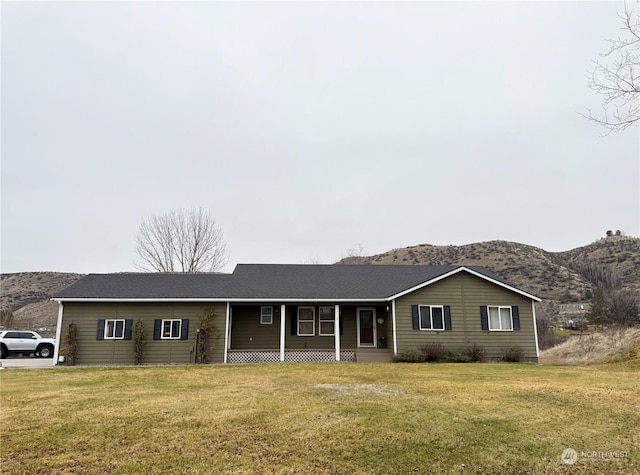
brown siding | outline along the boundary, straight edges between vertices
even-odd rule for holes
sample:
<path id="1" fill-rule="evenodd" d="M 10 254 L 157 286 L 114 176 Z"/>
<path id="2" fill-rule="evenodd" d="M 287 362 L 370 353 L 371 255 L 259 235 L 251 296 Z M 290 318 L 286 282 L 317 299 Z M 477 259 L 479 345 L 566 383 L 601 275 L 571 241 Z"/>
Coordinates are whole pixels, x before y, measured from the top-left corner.
<path id="1" fill-rule="evenodd" d="M 261 305 L 232 305 L 232 314 L 231 349 L 280 349 L 280 304 L 273 304 L 274 310 L 273 324 L 265 325 L 260 323 L 260 317 Z M 315 306 L 315 337 L 300 337 L 291 333 L 291 321 L 292 315 L 297 315 L 297 306 L 312 306 L 300 304 L 301 305 L 286 305 L 285 338 L 285 349 L 332 349 L 336 346 L 334 336 L 319 336 L 319 306 Z M 341 338 L 341 349 L 354 349 L 356 345 L 357 332 L 356 325 L 356 307 L 350 306 L 341 306 L 342 331 Z M 383 327 L 382 332 L 379 337 L 386 333 L 386 327 Z"/>
<path id="2" fill-rule="evenodd" d="M 260 324 L 261 309 L 261 305 L 233 305 L 231 310 L 232 314 L 231 333 L 231 349 L 278 349 L 280 344 L 280 305 L 268 305 L 273 307 L 273 324 Z"/>
<path id="3" fill-rule="evenodd" d="M 499 358 L 504 347 L 517 346 L 524 348 L 526 360 L 537 361 L 532 304 L 532 300 L 463 271 L 450 277 L 404 296 L 396 300 L 396 322 L 398 351 L 409 348 L 418 348 L 428 343 L 439 342 L 448 350 L 463 351 L 475 344 L 483 346 L 489 358 Z M 429 331 L 412 329 L 411 305 L 449 305 L 451 309 L 452 331 Z M 520 331 L 485 331 L 481 330 L 480 309 L 484 305 L 519 306 Z"/>
<path id="4" fill-rule="evenodd" d="M 206 309 L 214 308 L 214 330 L 209 361 L 213 363 L 223 363 L 224 335 L 226 320 L 226 304 L 217 304 L 213 305 L 181 303 L 153 304 L 97 303 L 65 303 L 61 331 L 65 333 L 70 323 L 76 323 L 78 331 L 78 345 L 77 364 L 133 364 L 133 340 L 96 340 L 99 319 L 133 319 L 134 323 L 139 320 L 143 322 L 146 339 L 142 364 L 186 364 L 194 362 L 194 355 L 196 332 Z M 188 340 L 153 340 L 154 319 L 189 319 Z"/>

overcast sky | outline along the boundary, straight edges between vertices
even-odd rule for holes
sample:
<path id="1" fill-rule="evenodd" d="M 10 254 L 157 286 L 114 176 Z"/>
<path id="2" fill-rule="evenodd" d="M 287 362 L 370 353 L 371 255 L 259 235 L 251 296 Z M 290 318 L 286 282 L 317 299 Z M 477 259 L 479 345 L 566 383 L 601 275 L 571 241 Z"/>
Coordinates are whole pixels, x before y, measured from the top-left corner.
<path id="1" fill-rule="evenodd" d="M 586 88 L 586 71 L 606 46 L 605 39 L 618 35 L 622 2 L 519 3 L 511 2 L 447 3 L 297 3 L 1 2 L 2 272 L 38 271 L 111 272 L 134 270 L 134 236 L 143 217 L 185 206 L 209 209 L 223 230 L 231 254 L 230 271 L 236 263 L 304 263 L 313 258 L 332 264 L 348 249 L 362 246 L 367 255 L 421 243 L 448 245 L 498 239 L 516 241 L 559 252 L 590 243 L 612 228 L 638 237 L 640 225 L 639 128 L 605 136 L 578 113 L 599 106 L 599 98 Z"/>

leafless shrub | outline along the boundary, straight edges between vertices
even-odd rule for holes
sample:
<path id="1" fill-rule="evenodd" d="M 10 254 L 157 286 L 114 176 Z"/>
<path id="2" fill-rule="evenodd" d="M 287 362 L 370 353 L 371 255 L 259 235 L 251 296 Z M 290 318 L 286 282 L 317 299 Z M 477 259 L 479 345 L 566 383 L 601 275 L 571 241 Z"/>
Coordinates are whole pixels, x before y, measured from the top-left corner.
<path id="1" fill-rule="evenodd" d="M 594 351 L 598 343 L 595 335 L 591 334 L 581 334 L 578 338 L 579 345 L 583 352 L 588 354 Z"/>
<path id="2" fill-rule="evenodd" d="M 476 362 L 486 362 L 486 351 L 484 347 L 477 344 L 475 344 L 466 351 L 471 361 Z"/>
<path id="3" fill-rule="evenodd" d="M 436 362 L 445 360 L 446 353 L 444 347 L 441 343 L 429 343 L 422 346 L 421 350 L 424 357 L 424 361 L 431 362 Z"/>
<path id="4" fill-rule="evenodd" d="M 517 346 L 511 346 L 503 348 L 502 353 L 502 360 L 506 362 L 519 362 L 523 361 L 524 357 L 524 348 Z"/>

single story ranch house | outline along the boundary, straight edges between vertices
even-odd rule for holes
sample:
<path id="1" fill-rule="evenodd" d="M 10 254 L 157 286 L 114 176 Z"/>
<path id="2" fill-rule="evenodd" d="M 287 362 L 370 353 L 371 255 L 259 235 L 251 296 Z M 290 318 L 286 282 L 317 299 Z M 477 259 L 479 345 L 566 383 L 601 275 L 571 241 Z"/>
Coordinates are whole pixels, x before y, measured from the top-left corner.
<path id="1" fill-rule="evenodd" d="M 233 363 L 311 361 L 388 361 L 405 349 L 417 349 L 429 343 L 441 343 L 446 350 L 463 351 L 475 345 L 482 346 L 490 359 L 498 359 L 506 347 L 522 347 L 525 361 L 537 362 L 539 354 L 534 306 L 540 299 L 506 283 L 489 270 L 474 266 L 379 265 L 298 265 L 238 264 L 232 274 L 125 273 L 88 275 L 52 297 L 59 305 L 54 365 L 59 363 L 61 336 L 73 326 L 75 335 L 75 364 L 134 364 L 134 324 L 145 333 L 142 364 L 187 364 L 197 361 L 199 329 L 205 312 L 212 316 L 214 329 L 210 333 L 207 355 L 209 363 Z"/>

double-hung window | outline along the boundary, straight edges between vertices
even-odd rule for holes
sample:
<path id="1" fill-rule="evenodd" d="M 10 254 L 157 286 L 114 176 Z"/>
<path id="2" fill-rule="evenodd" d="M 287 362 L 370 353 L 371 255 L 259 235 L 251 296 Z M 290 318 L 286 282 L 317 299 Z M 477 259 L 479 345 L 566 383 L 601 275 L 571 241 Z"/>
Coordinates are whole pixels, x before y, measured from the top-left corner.
<path id="1" fill-rule="evenodd" d="M 331 336 L 335 335 L 335 306 L 319 306 L 319 336 Z"/>
<path id="2" fill-rule="evenodd" d="M 420 324 L 420 330 L 445 330 L 444 313 L 444 306 L 423 306 L 419 306 Z"/>
<path id="3" fill-rule="evenodd" d="M 494 331 L 499 330 L 506 331 L 513 330 L 512 307 L 506 306 L 488 306 L 487 309 L 488 314 L 489 330 Z"/>
<path id="4" fill-rule="evenodd" d="M 106 319 L 104 329 L 104 339 L 124 339 L 125 335 L 125 319 Z"/>
<path id="5" fill-rule="evenodd" d="M 161 339 L 181 339 L 181 334 L 182 320 L 178 319 L 163 319 L 162 322 L 162 330 Z"/>
<path id="6" fill-rule="evenodd" d="M 297 330 L 297 336 L 315 336 L 315 307 L 309 306 L 305 306 L 301 307 L 298 307 Z"/>
<path id="7" fill-rule="evenodd" d="M 262 306 L 261 309 L 260 323 L 263 324 L 272 324 L 273 322 L 273 307 L 271 306 Z"/>

